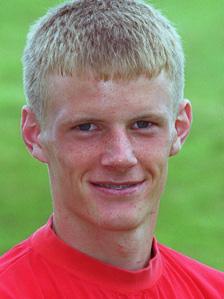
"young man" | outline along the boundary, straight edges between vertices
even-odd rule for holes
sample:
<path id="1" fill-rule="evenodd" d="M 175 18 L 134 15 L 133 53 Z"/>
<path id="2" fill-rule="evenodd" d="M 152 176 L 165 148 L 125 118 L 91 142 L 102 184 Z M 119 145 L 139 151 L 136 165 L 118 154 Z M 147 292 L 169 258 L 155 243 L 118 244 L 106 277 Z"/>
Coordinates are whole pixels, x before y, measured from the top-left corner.
<path id="1" fill-rule="evenodd" d="M 98 298 L 165 298 L 197 299 L 224 298 L 224 274 L 199 263 L 157 243 L 154 233 L 160 199 L 166 181 L 168 159 L 179 152 L 189 132 L 192 118 L 190 102 L 183 98 L 184 78 L 184 59 L 180 40 L 175 30 L 163 16 L 152 7 L 136 0 L 75 0 L 51 10 L 31 28 L 24 55 L 24 82 L 28 104 L 22 110 L 22 131 L 25 144 L 33 157 L 48 165 L 53 201 L 53 214 L 48 223 L 29 238 L 5 254 L 0 260 L 0 298 L 20 299 L 29 298 Z"/>

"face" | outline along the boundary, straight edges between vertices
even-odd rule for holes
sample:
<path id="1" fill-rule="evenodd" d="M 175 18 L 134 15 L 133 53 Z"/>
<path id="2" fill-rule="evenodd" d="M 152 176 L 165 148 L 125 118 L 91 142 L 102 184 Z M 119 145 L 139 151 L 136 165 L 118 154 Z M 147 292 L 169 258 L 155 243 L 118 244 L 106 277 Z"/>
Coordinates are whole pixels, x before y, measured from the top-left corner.
<path id="1" fill-rule="evenodd" d="M 168 157 L 177 152 L 176 147 L 179 140 L 176 120 L 174 113 L 169 81 L 163 73 L 153 80 L 142 77 L 129 82 L 99 81 L 89 78 L 85 80 L 71 77 L 50 76 L 49 81 L 49 103 L 47 110 L 45 122 L 41 129 L 36 128 L 36 137 L 38 150 L 32 152 L 34 156 L 48 164 L 54 203 L 54 212 L 58 218 L 69 217 L 75 221 L 107 229 L 116 230 L 132 229 L 147 222 L 157 213 L 159 202 L 166 181 Z"/>

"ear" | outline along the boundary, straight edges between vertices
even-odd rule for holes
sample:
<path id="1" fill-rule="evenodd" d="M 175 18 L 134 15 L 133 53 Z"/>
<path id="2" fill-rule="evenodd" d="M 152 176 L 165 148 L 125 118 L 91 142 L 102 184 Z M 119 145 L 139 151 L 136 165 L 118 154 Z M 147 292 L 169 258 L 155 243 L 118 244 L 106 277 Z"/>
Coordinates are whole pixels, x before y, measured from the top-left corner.
<path id="1" fill-rule="evenodd" d="M 39 122 L 38 122 L 34 113 L 28 106 L 24 106 L 22 109 L 21 123 L 22 129 L 22 136 L 27 148 L 31 154 L 31 155 L 37 159 L 42 162 L 47 163 L 47 159 L 45 157 L 43 149 L 41 144 L 40 139 L 41 128 Z"/>
<path id="2" fill-rule="evenodd" d="M 185 99 L 180 103 L 178 109 L 178 113 L 175 122 L 175 127 L 174 138 L 170 153 L 170 156 L 173 156 L 177 154 L 180 150 L 190 131 L 190 129 L 192 121 L 192 109 L 190 101 Z"/>

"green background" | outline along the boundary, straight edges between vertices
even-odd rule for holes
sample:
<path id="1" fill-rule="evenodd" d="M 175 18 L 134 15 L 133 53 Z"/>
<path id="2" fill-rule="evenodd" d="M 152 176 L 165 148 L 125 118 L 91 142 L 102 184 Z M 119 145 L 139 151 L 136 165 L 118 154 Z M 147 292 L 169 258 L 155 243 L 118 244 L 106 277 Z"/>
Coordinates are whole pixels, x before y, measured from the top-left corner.
<path id="1" fill-rule="evenodd" d="M 223 0 L 190 0 L 186 1 L 174 0 L 156 0 L 151 2 L 171 19 L 182 37 L 186 55 L 186 97 L 192 100 L 194 115 L 194 120 L 191 134 L 180 154 L 170 160 L 170 172 L 167 187 L 161 203 L 161 209 L 156 233 L 159 241 L 218 269 L 224 270 L 224 130 L 224 4 Z M 20 134 L 20 110 L 24 102 L 22 82 L 21 57 L 29 25 L 46 11 L 48 7 L 52 6 L 60 2 L 51 0 L 32 1 L 24 0 L 8 0 L 0 2 L 0 134 L 1 138 L 0 147 L 0 253 L 4 252 L 14 244 L 25 238 L 46 221 L 51 212 L 51 204 L 46 167 L 37 162 L 26 152 Z"/>

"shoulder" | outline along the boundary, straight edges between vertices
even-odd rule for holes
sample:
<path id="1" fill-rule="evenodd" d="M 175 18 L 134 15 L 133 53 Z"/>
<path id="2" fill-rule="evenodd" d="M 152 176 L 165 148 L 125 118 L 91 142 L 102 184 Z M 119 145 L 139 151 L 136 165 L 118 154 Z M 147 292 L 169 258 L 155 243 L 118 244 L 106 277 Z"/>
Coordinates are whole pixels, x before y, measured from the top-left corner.
<path id="1" fill-rule="evenodd" d="M 167 263 L 186 268 L 190 271 L 195 271 L 195 270 L 200 273 L 200 272 L 213 275 L 221 278 L 224 279 L 224 272 L 219 271 L 200 262 L 196 260 L 166 246 L 161 244 L 158 245 L 162 256 L 165 258 L 166 263 Z"/>
<path id="2" fill-rule="evenodd" d="M 15 269 L 18 265 L 20 269 L 22 265 L 25 264 L 28 257 L 32 249 L 31 250 L 29 239 L 28 239 L 24 241 L 15 246 L 7 252 L 0 257 L 0 277 L 4 276 L 11 268 L 14 268 Z"/>
<path id="3" fill-rule="evenodd" d="M 21 242 L 15 246 L 7 252 L 4 255 L 0 256 L 0 281 L 2 281 L 3 277 L 7 277 L 9 272 L 17 273 L 17 275 L 24 273 L 31 272 L 32 272 L 32 261 L 37 259 L 37 254 L 34 253 L 34 248 L 33 241 L 34 237 L 38 235 L 40 240 L 40 243 L 43 243 L 44 236 L 49 230 L 49 229 L 51 222 L 51 218 L 48 223 L 45 225 L 41 227 L 25 240 Z"/>
<path id="4" fill-rule="evenodd" d="M 37 258 L 33 256 L 33 251 L 30 244 L 30 238 L 15 246 L 7 252 L 2 256 L 0 258 L 0 298 L 14 299 L 27 298 L 36 298 L 41 299 L 42 297 L 41 293 L 32 268 L 32 259 Z"/>
<path id="5" fill-rule="evenodd" d="M 184 277 L 185 281 L 191 281 L 199 287 L 199 288 L 208 292 L 211 290 L 215 290 L 221 294 L 224 294 L 224 272 L 219 271 L 208 266 L 172 249 L 166 246 L 159 244 L 158 246 L 161 254 L 165 269 L 167 273 L 175 273 L 176 276 Z"/>

